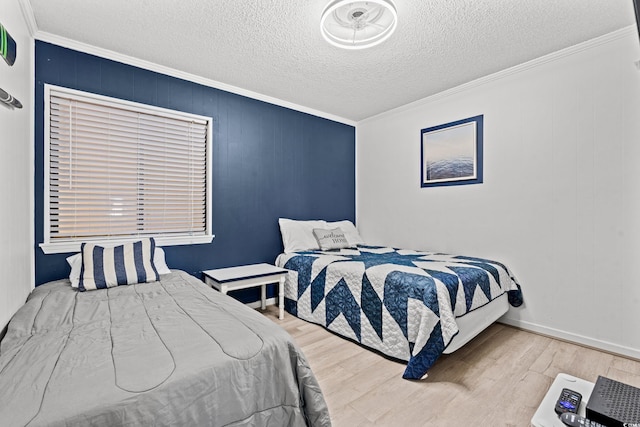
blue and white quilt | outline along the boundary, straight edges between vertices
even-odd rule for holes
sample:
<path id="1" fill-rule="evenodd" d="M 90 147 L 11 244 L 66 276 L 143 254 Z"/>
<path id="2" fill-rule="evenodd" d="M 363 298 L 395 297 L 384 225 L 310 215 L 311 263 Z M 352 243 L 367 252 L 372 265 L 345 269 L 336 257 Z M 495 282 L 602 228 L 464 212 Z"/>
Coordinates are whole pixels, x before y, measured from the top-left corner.
<path id="1" fill-rule="evenodd" d="M 520 286 L 507 267 L 499 262 L 478 258 L 373 246 L 358 246 L 358 249 L 343 249 L 336 251 L 315 251 L 281 254 L 275 262 L 279 266 L 291 270 L 285 281 L 285 307 L 288 312 L 302 319 L 319 324 L 334 332 L 391 357 L 409 362 L 402 378 L 421 379 L 458 332 L 455 319 L 486 304 L 507 292 L 509 304 L 516 307 L 522 304 L 522 294 Z"/>

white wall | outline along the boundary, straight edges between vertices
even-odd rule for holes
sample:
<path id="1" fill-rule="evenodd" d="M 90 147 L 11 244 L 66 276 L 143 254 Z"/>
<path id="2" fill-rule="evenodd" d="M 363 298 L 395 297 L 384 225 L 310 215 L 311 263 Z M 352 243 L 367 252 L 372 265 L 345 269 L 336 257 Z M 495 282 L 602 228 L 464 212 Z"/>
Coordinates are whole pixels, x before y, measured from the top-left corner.
<path id="1" fill-rule="evenodd" d="M 506 323 L 640 358 L 640 72 L 633 63 L 640 59 L 640 46 L 636 29 L 631 27 L 359 123 L 357 127 L 357 225 L 367 242 L 418 249 L 430 249 L 502 260 L 510 266 L 523 287 L 525 305 L 511 310 L 503 319 Z M 420 129 L 478 115 L 484 114 L 484 183 L 478 185 L 420 188 Z"/>
<path id="2" fill-rule="evenodd" d="M 33 145 L 31 116 L 33 110 L 32 99 L 33 73 L 33 42 L 22 14 L 18 0 L 5 0 L 0 9 L 0 22 L 17 42 L 17 55 L 15 64 L 10 67 L 0 58 L 0 87 L 18 99 L 23 105 L 22 109 L 11 110 L 0 104 L 0 275 L 0 330 L 4 327 L 15 312 L 24 302 L 32 287 L 32 228 L 33 216 L 31 200 L 33 183 L 32 152 Z"/>

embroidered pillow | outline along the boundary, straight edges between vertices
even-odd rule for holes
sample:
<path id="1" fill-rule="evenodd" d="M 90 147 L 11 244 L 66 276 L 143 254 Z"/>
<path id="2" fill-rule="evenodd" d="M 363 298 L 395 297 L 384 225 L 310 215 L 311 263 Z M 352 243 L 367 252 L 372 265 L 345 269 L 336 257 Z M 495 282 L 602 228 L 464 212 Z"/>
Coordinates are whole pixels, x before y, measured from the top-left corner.
<path id="1" fill-rule="evenodd" d="M 137 242 L 133 242 L 110 248 L 106 248 L 93 244 L 83 243 L 81 247 L 82 265 L 78 286 L 79 291 L 101 289 L 123 285 L 158 281 L 159 276 L 153 261 L 155 246 L 154 238 L 148 238 Z"/>
<path id="2" fill-rule="evenodd" d="M 346 237 L 344 232 L 339 228 L 333 229 L 313 229 L 313 233 L 319 245 L 321 250 L 325 251 L 327 250 L 347 248 L 351 247 Z"/>

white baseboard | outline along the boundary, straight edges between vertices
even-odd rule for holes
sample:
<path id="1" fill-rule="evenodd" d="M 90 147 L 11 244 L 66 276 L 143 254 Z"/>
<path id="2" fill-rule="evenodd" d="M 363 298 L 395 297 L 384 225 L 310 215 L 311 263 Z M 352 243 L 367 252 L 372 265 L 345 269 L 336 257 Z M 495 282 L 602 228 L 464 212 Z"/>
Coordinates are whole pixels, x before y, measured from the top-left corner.
<path id="1" fill-rule="evenodd" d="M 501 317 L 497 322 L 542 335 L 592 348 L 598 350 L 638 360 L 640 360 L 640 350 L 580 335 L 520 320 L 506 317 Z M 256 301 L 245 304 L 250 307 L 256 309 L 261 307 L 261 301 Z M 266 299 L 266 305 L 277 305 L 278 299 L 275 297 Z"/>
<path id="2" fill-rule="evenodd" d="M 640 361 L 640 350 L 580 335 L 556 329 L 543 326 L 537 324 L 516 319 L 511 319 L 507 317 L 502 317 L 497 321 L 524 330 L 562 340 L 618 355 L 635 359 Z"/>
<path id="3" fill-rule="evenodd" d="M 259 300 L 254 302 L 248 303 L 246 305 L 254 309 L 261 308 L 261 300 L 260 302 Z M 266 301 L 266 305 L 277 305 L 278 301 L 279 300 L 275 297 L 271 297 L 273 298 L 267 298 Z"/>

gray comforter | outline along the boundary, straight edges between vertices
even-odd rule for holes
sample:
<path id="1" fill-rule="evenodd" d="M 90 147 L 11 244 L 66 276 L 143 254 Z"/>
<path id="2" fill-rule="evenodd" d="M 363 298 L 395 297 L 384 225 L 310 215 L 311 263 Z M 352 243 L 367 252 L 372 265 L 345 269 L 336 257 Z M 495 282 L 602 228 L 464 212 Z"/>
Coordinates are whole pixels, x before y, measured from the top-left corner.
<path id="1" fill-rule="evenodd" d="M 5 426 L 169 425 L 254 426 L 330 426 L 329 414 L 319 386 L 303 355 L 284 330 L 255 311 L 228 297 L 218 293 L 184 272 L 174 271 L 155 283 L 140 284 L 80 293 L 71 288 L 67 279 L 38 286 L 9 324 L 7 334 L 0 344 L 0 425 Z"/>

